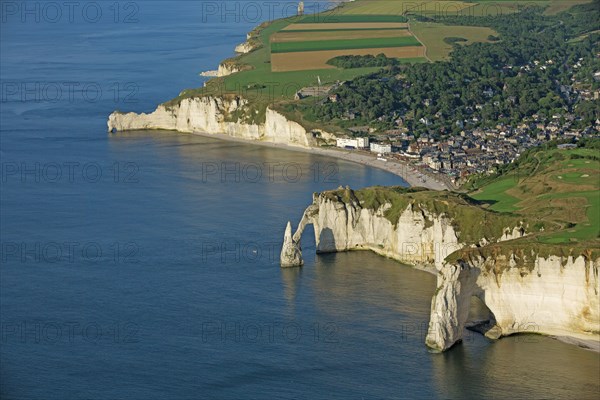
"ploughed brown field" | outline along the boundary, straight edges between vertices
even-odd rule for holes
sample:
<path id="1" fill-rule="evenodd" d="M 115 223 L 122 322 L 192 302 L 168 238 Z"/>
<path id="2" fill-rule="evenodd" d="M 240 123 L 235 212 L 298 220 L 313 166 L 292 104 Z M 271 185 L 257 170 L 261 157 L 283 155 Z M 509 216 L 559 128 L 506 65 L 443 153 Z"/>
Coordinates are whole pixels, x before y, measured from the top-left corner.
<path id="1" fill-rule="evenodd" d="M 286 42 L 305 41 L 324 40 L 347 39 L 379 38 L 398 37 L 403 37 L 412 36 L 408 30 L 404 29 L 400 29 L 396 30 L 376 30 L 342 31 L 304 32 L 286 32 L 282 31 L 271 36 L 271 42 Z"/>
<path id="2" fill-rule="evenodd" d="M 388 22 L 383 23 L 379 22 L 357 23 L 352 23 L 301 23 L 291 24 L 281 30 L 283 31 L 290 30 L 328 30 L 351 29 L 370 29 L 393 28 L 408 28 L 408 23 Z"/>
<path id="3" fill-rule="evenodd" d="M 331 69 L 336 67 L 327 64 L 327 61 L 335 57 L 346 55 L 377 55 L 382 53 L 391 58 L 416 58 L 425 56 L 425 47 L 419 46 L 409 46 L 407 47 L 379 48 L 318 51 L 279 53 L 271 54 L 271 66 L 273 72 L 280 72 L 306 70 L 327 69 Z"/>

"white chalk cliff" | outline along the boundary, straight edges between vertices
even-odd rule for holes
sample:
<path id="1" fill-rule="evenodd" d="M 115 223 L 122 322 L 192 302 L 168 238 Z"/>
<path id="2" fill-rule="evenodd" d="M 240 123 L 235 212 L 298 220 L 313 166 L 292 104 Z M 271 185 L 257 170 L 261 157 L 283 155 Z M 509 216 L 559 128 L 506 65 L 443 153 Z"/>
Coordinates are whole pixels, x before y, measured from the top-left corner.
<path id="1" fill-rule="evenodd" d="M 485 335 L 493 339 L 517 333 L 539 333 L 562 337 L 571 337 L 586 342 L 598 342 L 600 338 L 600 282 L 598 278 L 598 267 L 600 259 L 590 260 L 581 255 L 577 257 L 541 256 L 530 253 L 524 256 L 513 254 L 508 255 L 478 256 L 443 265 L 439 270 L 436 292 L 432 300 L 431 314 L 426 343 L 429 347 L 441 351 L 446 350 L 460 340 L 468 317 L 471 296 L 479 297 L 490 311 L 490 319 L 480 328 Z"/>
<path id="2" fill-rule="evenodd" d="M 313 203 L 306 210 L 293 237 L 295 242 L 299 242 L 303 231 L 308 224 L 312 224 L 314 228 L 317 252 L 322 253 L 355 250 L 370 250 L 384 256 L 406 263 L 416 264 L 424 268 L 430 268 L 441 263 L 445 256 L 464 246 L 461 242 L 449 219 L 443 215 L 435 215 L 408 205 L 395 225 L 383 215 L 389 206 L 385 205 L 376 210 L 361 207 L 360 203 L 351 190 L 347 189 L 349 201 L 338 201 L 323 194 L 314 194 Z M 288 266 L 293 263 L 282 257 L 282 262 Z"/>
<path id="3" fill-rule="evenodd" d="M 219 64 L 217 72 L 217 77 L 223 77 L 228 76 L 241 71 L 241 67 L 233 63 L 225 62 L 220 64 Z"/>
<path id="4" fill-rule="evenodd" d="M 249 42 L 247 41 L 245 42 L 240 44 L 235 47 L 235 52 L 238 53 L 245 54 L 250 52 L 254 50 L 255 48 L 256 47 Z"/>
<path id="5" fill-rule="evenodd" d="M 269 24 L 267 23 L 263 23 L 254 29 L 246 35 L 246 41 L 240 44 L 235 47 L 235 53 L 245 54 L 253 51 L 260 47 L 258 39 L 261 30 Z"/>
<path id="6" fill-rule="evenodd" d="M 303 265 L 303 261 L 299 241 L 294 240 L 292 236 L 292 229 L 291 224 L 292 223 L 288 222 L 285 232 L 284 237 L 284 242 L 282 247 L 281 258 L 281 267 L 294 267 Z"/>
<path id="7" fill-rule="evenodd" d="M 426 269 L 438 275 L 437 288 L 432 300 L 430 321 L 426 344 L 435 350 L 444 351 L 462 339 L 463 331 L 468 319 L 471 297 L 476 295 L 490 309 L 490 320 L 479 329 L 492 339 L 520 332 L 537 333 L 575 338 L 594 342 L 600 341 L 600 306 L 598 270 L 600 259 L 589 260 L 582 256 L 566 258 L 551 256 L 545 258 L 529 252 L 517 251 L 509 255 L 495 254 L 487 257 L 477 256 L 452 262 L 445 261 L 449 255 L 460 249 L 468 250 L 485 248 L 499 242 L 521 238 L 527 234 L 523 226 L 504 227 L 497 235 L 482 238 L 476 243 L 466 243 L 451 217 L 446 214 L 427 210 L 422 204 L 409 203 L 394 224 L 384 213 L 392 205 L 384 204 L 377 209 L 363 207 L 353 191 L 346 189 L 343 193 L 332 196 L 331 192 L 313 195 L 313 202 L 306 210 L 290 242 L 291 228 L 288 223 L 285 237 L 286 245 L 281 254 L 281 265 L 286 267 L 303 265 L 299 241 L 307 225 L 312 224 L 314 228 L 317 252 L 331 252 L 355 250 L 371 250 L 379 254 Z"/>
<path id="8" fill-rule="evenodd" d="M 236 96 L 229 97 L 209 96 L 182 99 L 179 104 L 171 105 L 159 105 L 154 112 L 147 114 L 113 112 L 108 118 L 108 131 L 119 131 L 155 129 L 166 130 L 174 130 L 182 132 L 200 132 L 212 134 L 223 134 L 243 139 L 285 144 L 302 147 L 310 147 L 317 144 L 313 133 L 309 132 L 299 124 L 289 120 L 281 114 L 267 107 L 263 123 L 252 122 L 252 112 L 247 100 Z M 335 140 L 335 136 L 319 130 L 319 137 L 324 140 Z"/>

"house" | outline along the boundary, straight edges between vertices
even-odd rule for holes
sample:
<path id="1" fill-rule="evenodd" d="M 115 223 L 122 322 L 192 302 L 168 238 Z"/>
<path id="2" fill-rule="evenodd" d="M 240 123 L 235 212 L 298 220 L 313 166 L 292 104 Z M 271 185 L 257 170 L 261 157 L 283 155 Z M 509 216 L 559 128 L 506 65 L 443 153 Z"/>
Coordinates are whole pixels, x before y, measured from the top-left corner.
<path id="1" fill-rule="evenodd" d="M 392 152 L 392 148 L 391 144 L 371 143 L 370 146 L 370 151 L 375 153 L 379 153 L 383 154 Z"/>
<path id="2" fill-rule="evenodd" d="M 367 148 L 369 147 L 369 138 L 365 137 L 360 137 L 358 138 L 337 138 L 336 143 L 337 147 L 344 148 L 352 148 L 356 149 Z"/>

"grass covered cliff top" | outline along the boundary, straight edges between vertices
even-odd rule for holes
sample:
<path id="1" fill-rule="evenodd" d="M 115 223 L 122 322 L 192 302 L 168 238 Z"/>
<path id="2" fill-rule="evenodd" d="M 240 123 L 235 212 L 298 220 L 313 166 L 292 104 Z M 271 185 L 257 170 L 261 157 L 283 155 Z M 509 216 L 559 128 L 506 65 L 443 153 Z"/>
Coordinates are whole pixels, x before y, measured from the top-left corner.
<path id="1" fill-rule="evenodd" d="M 422 210 L 434 215 L 444 214 L 451 219 L 454 226 L 460 233 L 460 240 L 469 245 L 478 243 L 483 237 L 492 242 L 501 237 L 505 229 L 524 225 L 528 236 L 522 238 L 480 247 L 459 250 L 448 257 L 448 261 L 467 260 L 474 256 L 486 256 L 518 254 L 537 255 L 544 257 L 554 255 L 562 257 L 583 255 L 589 259 L 600 258 L 600 138 L 579 142 L 579 147 L 571 149 L 554 143 L 527 151 L 518 160 L 496 176 L 469 182 L 466 193 L 439 192 L 416 188 L 388 187 L 371 187 L 358 190 L 341 189 L 321 193 L 327 199 L 348 203 L 355 202 L 364 208 L 377 209 L 389 203 L 384 215 L 395 225 L 403 211 L 410 205 L 416 210 Z"/>
<path id="2" fill-rule="evenodd" d="M 170 105 L 178 104 L 182 99 L 201 96 L 220 96 L 233 94 L 247 99 L 260 109 L 266 109 L 267 105 L 283 100 L 291 100 L 300 88 L 308 86 L 316 86 L 319 78 L 323 84 L 331 82 L 349 80 L 362 74 L 374 72 L 379 68 L 337 69 L 303 71 L 271 72 L 271 49 L 270 36 L 297 21 L 301 18 L 295 17 L 267 22 L 251 33 L 251 39 L 256 49 L 246 54 L 242 54 L 230 59 L 226 60 L 226 64 L 244 66 L 243 71 L 224 77 L 215 78 L 208 81 L 206 86 L 202 88 L 184 90 L 178 97 L 166 103 Z"/>
<path id="3" fill-rule="evenodd" d="M 559 149 L 555 143 L 550 143 L 543 147 L 530 149 L 496 176 L 473 181 L 468 183 L 469 196 L 485 204 L 486 208 L 492 211 L 522 215 L 543 222 L 547 232 L 537 235 L 540 243 L 555 244 L 577 243 L 600 238 L 600 139 L 593 139 L 581 143 L 576 149 Z"/>
<path id="4" fill-rule="evenodd" d="M 348 204 L 354 201 L 364 208 L 375 210 L 385 206 L 384 216 L 393 224 L 397 224 L 402 213 L 410 206 L 413 211 L 423 213 L 434 217 L 443 215 L 450 219 L 454 228 L 459 234 L 459 240 L 467 244 L 478 244 L 484 237 L 489 241 L 497 241 L 509 227 L 511 234 L 514 227 L 529 225 L 528 218 L 513 214 L 493 212 L 482 207 L 482 203 L 463 194 L 448 192 L 433 191 L 420 188 L 387 187 L 375 186 L 353 191 L 349 189 L 339 189 L 321 194 L 332 201 L 341 201 Z M 433 226 L 433 220 L 426 220 L 426 225 Z M 528 231 L 534 228 L 529 226 Z"/>

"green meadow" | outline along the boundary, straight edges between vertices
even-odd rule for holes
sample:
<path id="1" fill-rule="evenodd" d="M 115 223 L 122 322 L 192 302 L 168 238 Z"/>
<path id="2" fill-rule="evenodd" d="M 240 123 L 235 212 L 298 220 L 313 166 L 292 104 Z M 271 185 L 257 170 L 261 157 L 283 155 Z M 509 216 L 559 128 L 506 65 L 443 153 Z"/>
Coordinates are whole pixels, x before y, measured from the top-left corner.
<path id="1" fill-rule="evenodd" d="M 382 48 L 393 47 L 421 46 L 421 43 L 413 37 L 410 36 L 406 37 L 377 38 L 361 39 L 330 40 L 316 41 L 288 42 L 271 43 L 271 53 L 277 53 L 311 51 L 336 50 L 357 49 Z"/>
<path id="2" fill-rule="evenodd" d="M 595 149 L 580 148 L 572 150 L 540 150 L 529 155 L 512 171 L 486 184 L 478 190 L 470 194 L 471 197 L 484 203 L 489 210 L 501 213 L 509 213 L 537 220 L 539 225 L 546 227 L 545 231 L 537 234 L 537 242 L 547 244 L 569 244 L 596 241 L 600 238 L 600 157 Z"/>
<path id="3" fill-rule="evenodd" d="M 341 14 L 333 10 L 332 12 L 328 12 L 306 16 L 295 23 L 373 23 L 396 22 L 406 22 L 409 20 L 405 17 L 400 15 L 373 15 L 365 14 L 367 15 L 355 14 Z"/>
<path id="4" fill-rule="evenodd" d="M 498 212 L 512 212 L 520 209 L 515 205 L 522 200 L 505 193 L 509 190 L 513 188 L 518 184 L 518 180 L 513 177 L 508 177 L 493 182 L 489 184 L 476 193 L 471 195 L 471 197 L 477 200 L 491 203 L 489 209 Z"/>

